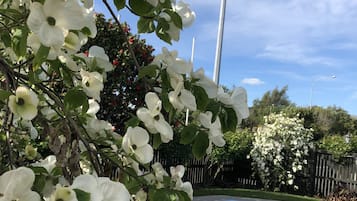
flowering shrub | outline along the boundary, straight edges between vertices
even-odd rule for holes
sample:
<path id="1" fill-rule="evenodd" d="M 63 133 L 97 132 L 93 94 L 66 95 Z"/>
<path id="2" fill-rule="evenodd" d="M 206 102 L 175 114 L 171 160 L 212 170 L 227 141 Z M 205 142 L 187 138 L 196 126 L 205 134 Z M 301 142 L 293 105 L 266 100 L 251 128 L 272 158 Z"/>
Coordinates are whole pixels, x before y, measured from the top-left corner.
<path id="1" fill-rule="evenodd" d="M 263 126 L 259 127 L 254 135 L 253 144 L 253 148 L 250 153 L 250 156 L 253 162 L 252 164 L 256 173 L 260 178 L 265 188 L 270 189 L 279 188 L 286 185 L 293 185 L 297 173 L 303 169 L 303 166 L 307 164 L 307 160 L 304 159 L 308 154 L 309 150 L 313 145 L 311 141 L 313 139 L 312 130 L 304 128 L 303 121 L 297 117 L 288 117 L 283 113 L 278 114 L 273 114 L 264 117 L 265 122 Z M 299 187 L 295 186 L 293 187 L 297 188 Z"/>
<path id="2" fill-rule="evenodd" d="M 29 200 L 33 201 L 46 200 L 55 201 L 146 200 L 192 200 L 192 184 L 182 181 L 185 169 L 182 165 L 170 168 L 170 175 L 165 171 L 160 163 L 152 163 L 154 150 L 164 143 L 170 143 L 174 136 L 179 136 L 181 144 L 191 145 L 193 156 L 200 158 L 211 152 L 213 145 L 224 146 L 223 132 L 235 130 L 239 121 L 248 116 L 247 99 L 245 90 L 239 87 L 230 95 L 220 92 L 217 85 L 205 76 L 204 72 L 201 68 L 194 73 L 192 64 L 178 57 L 177 51 L 170 51 L 166 48 L 148 65 L 143 66 L 138 61 L 126 31 L 122 31 L 122 37 L 128 40 L 123 47 L 130 57 L 130 62 L 139 70 L 137 80 L 145 79 L 149 82 L 144 98 L 144 102 L 126 123 L 126 132 L 116 133 L 111 123 L 99 118 L 97 114 L 100 109 L 101 93 L 105 87 L 104 83 L 108 80 L 107 74 L 115 69 L 104 49 L 95 44 L 88 48 L 88 52 L 80 52 L 81 47 L 91 38 L 96 37 L 97 31 L 92 0 L 42 0 L 38 1 L 24 0 L 1 0 L 0 5 L 0 74 L 1 78 L 0 103 L 1 110 L 0 147 L 0 200 Z M 161 39 L 169 43 L 179 40 L 179 33 L 182 28 L 191 24 L 195 16 L 187 4 L 180 2 L 176 3 L 169 0 L 113 0 L 117 11 L 126 8 L 139 17 L 138 26 L 139 32 L 155 33 Z M 104 168 L 108 162 L 117 170 L 114 176 Z M 114 13 L 107 1 L 102 1 L 110 12 Z M 118 19 L 113 16 L 118 27 L 122 28 Z M 189 123 L 183 122 L 188 112 Z"/>

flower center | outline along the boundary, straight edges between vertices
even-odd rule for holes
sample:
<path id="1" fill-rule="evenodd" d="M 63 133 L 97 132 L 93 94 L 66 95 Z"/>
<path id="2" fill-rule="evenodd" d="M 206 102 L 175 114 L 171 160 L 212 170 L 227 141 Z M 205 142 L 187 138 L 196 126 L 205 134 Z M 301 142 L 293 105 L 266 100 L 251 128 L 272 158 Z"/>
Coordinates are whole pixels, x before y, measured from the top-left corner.
<path id="1" fill-rule="evenodd" d="M 56 201 L 65 201 L 63 199 L 59 198 L 60 199 L 56 199 Z"/>
<path id="2" fill-rule="evenodd" d="M 153 118 L 157 121 L 160 120 L 160 116 L 158 115 L 157 115 Z"/>
<path id="3" fill-rule="evenodd" d="M 55 26 L 56 24 L 56 19 L 53 17 L 47 17 L 47 21 L 50 26 Z"/>
<path id="4" fill-rule="evenodd" d="M 85 83 L 86 87 L 90 87 L 90 83 L 88 82 Z"/>
<path id="5" fill-rule="evenodd" d="M 20 105 L 20 106 L 25 104 L 25 100 L 22 98 L 18 98 L 16 104 L 19 105 Z"/>
<path id="6" fill-rule="evenodd" d="M 133 151 L 134 150 L 138 149 L 137 148 L 137 147 L 134 143 L 132 146 Z"/>

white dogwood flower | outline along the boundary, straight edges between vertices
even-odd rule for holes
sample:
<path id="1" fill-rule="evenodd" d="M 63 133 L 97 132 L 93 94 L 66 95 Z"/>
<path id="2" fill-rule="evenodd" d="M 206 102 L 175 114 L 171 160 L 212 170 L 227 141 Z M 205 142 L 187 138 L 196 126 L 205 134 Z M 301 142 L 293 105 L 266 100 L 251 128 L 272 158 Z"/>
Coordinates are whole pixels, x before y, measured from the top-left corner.
<path id="1" fill-rule="evenodd" d="M 51 46 L 60 47 L 63 45 L 69 30 L 79 30 L 83 28 L 85 24 L 83 12 L 82 7 L 78 3 L 78 1 L 74 0 L 61 1 L 55 0 L 47 0 L 42 4 L 38 2 L 33 2 L 30 6 L 30 14 L 27 20 L 27 24 L 31 31 L 35 33 L 39 38 L 42 44 L 48 47 L 53 47 Z"/>
<path id="2" fill-rule="evenodd" d="M 2 175 L 0 177 L 0 200 L 3 201 L 10 201 L 14 200 L 21 201 L 40 201 L 41 199 L 38 193 L 35 192 L 31 190 L 33 184 L 35 180 L 35 176 L 32 170 L 28 168 L 24 167 L 20 167 L 20 168 L 6 172 Z"/>
<path id="3" fill-rule="evenodd" d="M 68 187 L 63 187 L 59 185 L 55 188 L 57 189 L 51 194 L 49 201 L 60 201 L 58 200 L 65 201 L 78 201 L 75 191 L 72 188 Z"/>
<path id="4" fill-rule="evenodd" d="M 82 69 L 81 68 L 80 74 L 82 78 L 82 86 L 84 91 L 88 96 L 93 98 L 98 101 L 100 101 L 100 93 L 103 89 L 104 88 L 103 79 L 102 75 L 97 72 L 89 72 Z"/>
<path id="5" fill-rule="evenodd" d="M 80 175 L 74 179 L 73 183 L 71 186 L 72 189 L 78 189 L 82 190 L 91 194 L 90 199 L 90 201 L 130 201 L 130 197 L 131 197 L 128 191 L 125 186 L 121 183 L 112 181 L 105 177 L 96 177 L 92 175 Z"/>
<path id="6" fill-rule="evenodd" d="M 192 25 L 194 21 L 196 16 L 194 12 L 190 9 L 189 4 L 182 2 L 184 1 L 179 1 L 174 7 L 174 9 L 180 16 L 182 20 L 182 26 L 184 27 L 188 27 Z"/>
<path id="7" fill-rule="evenodd" d="M 77 55 L 78 56 L 84 59 L 89 69 L 93 70 L 98 69 L 98 68 L 103 70 L 106 72 L 112 71 L 114 69 L 113 65 L 109 62 L 109 58 L 102 47 L 97 46 L 93 46 L 89 49 L 88 54 L 88 56 L 87 56 L 82 53 Z"/>
<path id="8" fill-rule="evenodd" d="M 203 68 L 201 68 L 191 74 L 192 78 L 197 79 L 197 80 L 195 83 L 195 85 L 202 87 L 206 92 L 209 98 L 216 98 L 217 96 L 218 91 L 218 87 L 216 83 L 206 76 L 205 75 Z"/>
<path id="9" fill-rule="evenodd" d="M 174 89 L 174 91 L 169 92 L 168 96 L 169 98 L 170 103 L 174 106 L 173 107 L 179 111 L 181 111 L 185 108 L 187 108 L 192 111 L 196 111 L 197 110 L 197 106 L 195 96 L 189 91 L 184 88 L 183 83 L 184 82 L 180 82 Z"/>
<path id="10" fill-rule="evenodd" d="M 212 124 L 212 112 L 208 111 L 204 113 L 200 113 L 198 118 L 200 122 L 205 128 L 209 129 L 208 135 L 209 137 L 210 144 L 212 143 L 216 145 L 217 146 L 221 147 L 225 145 L 225 141 L 223 137 L 223 134 L 221 129 L 221 125 L 219 117 L 216 117 L 216 119 Z M 209 147 L 207 151 L 209 154 L 211 150 L 211 147 Z"/>
<path id="11" fill-rule="evenodd" d="M 14 114 L 18 115 L 24 119 L 27 120 L 31 120 L 36 116 L 38 112 L 37 107 L 39 103 L 39 100 L 36 94 L 32 91 L 26 87 L 21 86 L 16 89 L 15 95 L 11 95 L 9 98 L 8 105 L 10 109 Z"/>
<path id="12" fill-rule="evenodd" d="M 139 108 L 136 113 L 137 113 L 138 118 L 142 121 L 143 121 L 148 130 L 152 133 L 160 133 L 161 139 L 162 142 L 166 143 L 173 139 L 173 131 L 171 127 L 164 118 L 160 111 L 161 111 L 162 104 L 160 99 L 159 98 L 156 94 L 157 93 L 149 92 L 145 95 L 145 102 L 147 106 L 147 108 Z"/>
<path id="13" fill-rule="evenodd" d="M 232 94 L 225 93 L 222 87 L 221 86 L 218 90 L 217 97 L 218 101 L 222 102 L 224 104 L 233 108 L 236 114 L 239 124 L 242 120 L 243 119 L 248 118 L 249 114 L 249 111 L 247 101 L 247 97 L 246 90 L 243 88 L 239 87 L 234 89 L 232 93 Z"/>
<path id="14" fill-rule="evenodd" d="M 151 162 L 153 158 L 153 151 L 152 147 L 148 144 L 149 142 L 149 135 L 146 130 L 140 127 L 129 127 L 123 138 L 122 145 L 122 147 L 126 153 L 130 154 L 134 154 L 134 155 L 138 161 L 144 164 Z"/>
<path id="15" fill-rule="evenodd" d="M 42 167 L 46 169 L 48 173 L 51 173 L 52 171 L 56 166 L 56 156 L 54 155 L 50 155 L 48 156 L 44 159 L 43 159 L 38 162 L 37 162 L 30 165 L 37 167 Z"/>

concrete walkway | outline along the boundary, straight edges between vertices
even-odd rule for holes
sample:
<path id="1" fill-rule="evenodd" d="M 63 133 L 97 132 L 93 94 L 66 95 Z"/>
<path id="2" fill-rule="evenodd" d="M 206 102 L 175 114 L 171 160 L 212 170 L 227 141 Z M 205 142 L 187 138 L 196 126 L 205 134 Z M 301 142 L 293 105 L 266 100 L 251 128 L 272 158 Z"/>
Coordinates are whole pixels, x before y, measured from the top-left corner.
<path id="1" fill-rule="evenodd" d="M 275 200 L 270 200 L 254 198 L 247 198 L 237 197 L 221 195 L 215 195 L 213 196 L 202 196 L 194 197 L 193 201 L 273 201 Z"/>

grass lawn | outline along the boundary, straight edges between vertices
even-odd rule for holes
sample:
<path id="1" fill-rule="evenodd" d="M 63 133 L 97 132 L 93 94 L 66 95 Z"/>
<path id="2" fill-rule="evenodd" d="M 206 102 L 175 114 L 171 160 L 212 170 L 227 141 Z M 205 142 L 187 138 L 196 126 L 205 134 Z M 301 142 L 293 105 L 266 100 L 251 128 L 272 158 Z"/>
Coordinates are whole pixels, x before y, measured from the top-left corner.
<path id="1" fill-rule="evenodd" d="M 283 201 L 321 201 L 321 199 L 314 198 L 305 196 L 301 196 L 283 193 L 275 192 L 268 192 L 264 191 L 247 189 L 231 188 L 203 188 L 199 189 L 194 190 L 194 196 L 215 195 L 225 195 L 234 196 L 245 197 L 254 198 L 269 199 Z"/>

